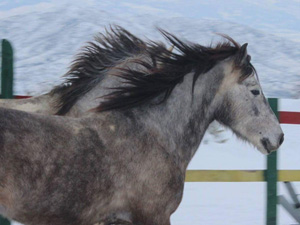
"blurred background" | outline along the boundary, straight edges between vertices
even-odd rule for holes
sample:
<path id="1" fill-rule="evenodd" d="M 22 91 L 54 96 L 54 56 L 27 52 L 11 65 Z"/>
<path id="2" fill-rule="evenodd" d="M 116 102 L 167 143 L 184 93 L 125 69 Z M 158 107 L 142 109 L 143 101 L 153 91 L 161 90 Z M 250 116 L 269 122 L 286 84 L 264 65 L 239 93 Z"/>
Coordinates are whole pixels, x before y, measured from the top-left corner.
<path id="1" fill-rule="evenodd" d="M 61 76 L 66 72 L 74 56 L 85 42 L 92 40 L 94 35 L 102 31 L 111 24 L 117 24 L 122 26 L 141 38 L 165 41 L 154 27 L 160 27 L 176 35 L 180 38 L 205 45 L 216 42 L 222 39 L 215 33 L 222 33 L 227 34 L 241 44 L 248 43 L 248 51 L 252 58 L 252 62 L 256 69 L 266 97 L 274 97 L 282 99 L 300 99 L 300 0 L 213 0 L 209 1 L 199 0 L 133 0 L 129 1 L 103 0 L 0 0 L 0 39 L 4 38 L 9 40 L 13 44 L 15 57 L 15 68 L 14 95 L 38 95 L 46 92 L 62 82 Z M 265 183 L 187 183 L 186 187 L 183 202 L 172 218 L 172 225 L 200 224 L 211 225 L 237 224 L 242 225 L 256 225 L 265 224 Z M 197 154 L 190 165 L 189 169 L 264 169 L 266 158 L 249 146 L 240 142 L 228 131 L 218 125 L 213 125 L 204 140 Z M 279 169 L 300 169 L 300 125 L 283 125 L 286 138 L 280 152 Z M 300 111 L 300 100 L 282 100 L 280 104 L 280 110 Z M 279 225 L 295 224 L 295 221 L 280 207 Z M 300 184 L 296 183 L 297 189 L 300 194 Z M 280 187 L 280 193 L 285 193 L 284 189 Z"/>
<path id="2" fill-rule="evenodd" d="M 248 41 L 249 45 L 249 51 L 259 75 L 262 85 L 267 96 L 293 98 L 300 98 L 300 74 L 299 70 L 300 48 L 300 5 L 299 0 L 285 0 L 279 1 L 273 0 L 263 1 L 255 0 L 247 1 L 229 0 L 225 1 L 219 0 L 206 1 L 196 0 L 183 1 L 177 0 L 139 0 L 129 1 L 107 0 L 74 0 L 70 1 L 62 0 L 0 0 L 0 38 L 6 38 L 14 44 L 16 58 L 15 67 L 16 82 L 15 87 L 15 94 L 36 94 L 50 90 L 54 84 L 61 83 L 59 79 L 66 71 L 74 55 L 84 43 L 92 39 L 97 32 L 101 32 L 110 24 L 118 24 L 129 30 L 140 37 L 163 40 L 160 34 L 155 29 L 155 25 L 174 33 L 181 38 L 206 45 L 219 39 L 215 32 L 224 33 L 229 35 L 242 44 Z"/>

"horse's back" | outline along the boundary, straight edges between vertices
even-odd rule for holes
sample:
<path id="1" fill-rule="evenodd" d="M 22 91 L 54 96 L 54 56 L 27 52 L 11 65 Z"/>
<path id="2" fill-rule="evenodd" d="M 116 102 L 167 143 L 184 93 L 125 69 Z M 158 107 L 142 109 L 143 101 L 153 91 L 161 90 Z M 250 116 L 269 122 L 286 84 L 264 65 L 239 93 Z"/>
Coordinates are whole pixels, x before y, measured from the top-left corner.
<path id="1" fill-rule="evenodd" d="M 14 110 L 0 109 L 0 127 L 2 140 L 0 164 L 1 164 L 0 181 L 3 188 L 2 193 L 13 190 L 9 204 L 4 205 L 10 211 L 9 215 L 26 224 L 40 224 L 40 221 L 56 220 L 56 225 L 65 224 L 90 224 L 101 218 L 109 217 L 112 213 L 143 214 L 152 213 L 164 209 L 173 192 L 181 189 L 183 175 L 174 174 L 173 159 L 166 154 L 161 143 L 157 143 L 154 133 L 145 136 L 145 126 L 132 114 L 126 112 L 124 117 L 117 113 L 104 113 L 97 117 L 77 119 L 64 117 L 36 115 Z M 174 204 L 171 209 L 175 208 L 180 200 L 180 195 L 174 199 Z M 152 207 L 144 208 L 148 203 L 149 199 L 152 199 Z M 170 188 L 172 192 L 164 193 L 165 188 Z"/>

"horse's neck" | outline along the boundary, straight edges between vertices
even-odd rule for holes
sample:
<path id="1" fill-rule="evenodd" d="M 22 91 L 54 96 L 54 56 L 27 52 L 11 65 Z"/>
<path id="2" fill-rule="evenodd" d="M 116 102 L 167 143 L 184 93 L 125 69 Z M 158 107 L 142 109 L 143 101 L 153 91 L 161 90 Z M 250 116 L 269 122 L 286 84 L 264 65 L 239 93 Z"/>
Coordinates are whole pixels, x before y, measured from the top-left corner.
<path id="1" fill-rule="evenodd" d="M 108 127 L 112 130 L 119 130 L 115 127 L 121 127 L 119 136 L 131 134 L 138 142 L 142 142 L 141 146 L 148 145 L 150 149 L 164 149 L 175 161 L 180 168 L 185 169 L 198 148 L 205 132 L 209 125 L 214 119 L 214 113 L 216 106 L 216 95 L 224 76 L 222 66 L 217 66 L 205 74 L 200 75 L 195 85 L 194 94 L 192 92 L 193 74 L 191 73 L 186 75 L 183 82 L 177 85 L 174 89 L 167 101 L 159 105 L 151 104 L 144 105 L 127 110 L 115 110 L 98 114 L 98 123 L 95 115 L 87 119 L 90 121 L 91 125 L 96 127 L 101 132 Z M 95 88 L 89 95 L 90 99 L 93 92 L 93 99 L 95 99 L 105 93 L 106 89 L 102 88 Z M 97 107 L 98 103 L 92 106 Z M 105 81 L 103 83 L 99 85 L 105 85 Z M 85 103 L 89 101 L 81 101 Z M 90 106 L 85 108 L 92 108 Z M 114 83 L 110 81 L 110 84 Z"/>
<path id="2" fill-rule="evenodd" d="M 149 134 L 156 133 L 159 142 L 162 142 L 168 152 L 174 155 L 185 169 L 198 148 L 205 132 L 209 125 L 214 119 L 213 115 L 216 106 L 214 102 L 217 91 L 223 79 L 223 74 L 220 68 L 213 68 L 209 73 L 201 75 L 197 81 L 196 81 L 194 94 L 192 96 L 192 86 L 193 74 L 187 74 L 183 82 L 176 86 L 166 103 L 155 106 L 151 106 L 147 108 L 147 112 L 144 111 L 141 116 L 141 120 L 145 127 L 156 131 Z"/>

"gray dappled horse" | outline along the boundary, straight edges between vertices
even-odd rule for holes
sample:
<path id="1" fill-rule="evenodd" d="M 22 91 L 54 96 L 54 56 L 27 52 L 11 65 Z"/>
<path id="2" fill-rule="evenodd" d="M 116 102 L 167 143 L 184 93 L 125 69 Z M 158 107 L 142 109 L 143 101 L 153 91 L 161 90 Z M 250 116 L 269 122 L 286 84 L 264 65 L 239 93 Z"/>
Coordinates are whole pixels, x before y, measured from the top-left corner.
<path id="1" fill-rule="evenodd" d="M 85 77 L 81 72 L 89 68 L 90 72 L 104 69 L 96 64 L 106 55 L 97 51 L 104 50 L 92 43 L 81 56 L 81 60 L 89 59 L 84 68 L 79 66 L 69 81 L 79 85 L 62 86 L 58 114 L 66 114 L 86 93 L 81 87 L 81 82 L 90 85 L 91 90 L 96 85 L 103 83 L 106 93 L 100 98 L 97 107 L 93 106 L 85 116 L 77 118 L 32 114 L 10 109 L 0 109 L 0 145 L 0 212 L 4 215 L 28 225 L 85 225 L 97 223 L 108 225 L 118 224 L 147 225 L 170 225 L 170 216 L 177 209 L 182 197 L 186 168 L 198 147 L 206 129 L 212 121 L 217 120 L 233 130 L 239 137 L 251 143 L 263 153 L 267 154 L 277 149 L 283 141 L 283 133 L 277 120 L 265 99 L 246 50 L 247 44 L 240 46 L 228 37 L 229 42 L 217 44 L 214 48 L 183 42 L 167 32 L 162 31 L 163 35 L 175 46 L 176 51 L 172 54 L 160 43 L 147 43 L 144 52 L 136 57 L 130 57 L 126 60 L 114 59 L 116 67 L 106 75 L 115 78 L 106 83 L 96 75 Z M 122 44 L 125 49 L 140 48 L 138 39 Z M 107 45 L 115 44 L 118 35 L 112 34 L 107 41 Z M 120 29 L 118 34 L 126 34 L 125 30 Z"/>

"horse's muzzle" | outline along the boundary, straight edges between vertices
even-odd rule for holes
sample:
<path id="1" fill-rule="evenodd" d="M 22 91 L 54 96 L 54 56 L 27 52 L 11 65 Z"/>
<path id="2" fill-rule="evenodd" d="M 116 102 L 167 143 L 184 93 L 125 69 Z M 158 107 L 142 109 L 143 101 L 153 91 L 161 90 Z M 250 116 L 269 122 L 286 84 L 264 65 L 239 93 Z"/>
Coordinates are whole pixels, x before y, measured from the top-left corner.
<path id="1" fill-rule="evenodd" d="M 282 143 L 283 143 L 284 139 L 284 135 L 285 134 L 281 133 L 278 138 L 277 141 L 277 143 L 273 144 L 270 142 L 272 141 L 268 140 L 270 139 L 265 137 L 261 139 L 261 142 L 267 152 L 270 153 L 273 151 L 274 151 L 279 148 Z"/>

